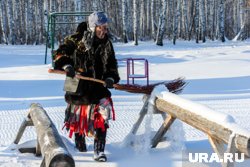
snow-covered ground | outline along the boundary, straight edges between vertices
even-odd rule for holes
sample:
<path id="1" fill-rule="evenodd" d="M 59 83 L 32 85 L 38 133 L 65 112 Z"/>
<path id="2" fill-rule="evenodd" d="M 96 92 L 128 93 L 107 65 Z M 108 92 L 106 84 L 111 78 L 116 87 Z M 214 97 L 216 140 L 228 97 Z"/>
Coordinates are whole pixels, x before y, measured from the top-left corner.
<path id="1" fill-rule="evenodd" d="M 217 163 L 210 164 L 200 163 L 191 164 L 186 157 L 187 153 L 191 152 L 204 153 L 211 153 L 212 150 L 205 134 L 177 120 L 166 135 L 166 141 L 162 142 L 154 149 L 149 148 L 150 137 L 152 137 L 161 125 L 163 119 L 161 115 L 156 115 L 148 114 L 135 137 L 129 134 L 133 125 L 139 117 L 139 113 L 143 103 L 141 94 L 133 94 L 116 90 L 112 90 L 114 104 L 116 112 L 116 121 L 111 121 L 107 139 L 106 153 L 108 157 L 108 162 L 104 163 L 97 163 L 92 159 L 93 153 L 93 138 L 87 138 L 88 148 L 88 153 L 80 153 L 75 149 L 73 140 L 68 138 L 66 132 L 61 130 L 63 125 L 65 105 L 63 88 L 64 76 L 53 74 L 48 74 L 47 71 L 52 65 L 44 65 L 44 58 L 45 46 L 10 46 L 0 45 L 0 166 L 6 167 L 39 167 L 42 159 L 31 154 L 22 154 L 15 150 L 10 149 L 20 126 L 23 120 L 27 115 L 29 107 L 32 102 L 40 103 L 48 113 L 53 121 L 66 144 L 68 149 L 73 156 L 77 167 L 83 166 L 102 167 L 123 167 L 128 166 L 135 167 L 140 166 L 149 167 L 184 166 L 182 167 L 195 166 L 221 166 Z M 203 44 L 197 44 L 194 42 L 189 42 L 179 41 L 176 46 L 166 41 L 163 47 L 156 46 L 153 42 L 141 42 L 139 46 L 135 46 L 131 43 L 127 44 L 115 44 L 115 49 L 118 60 L 129 57 L 140 58 L 147 58 L 149 62 L 149 71 L 150 83 L 174 79 L 178 77 L 185 77 L 188 83 L 183 92 L 180 96 L 191 101 L 207 106 L 213 110 L 222 112 L 232 115 L 238 125 L 250 131 L 250 41 L 240 42 L 207 42 Z M 36 137 L 34 127 L 28 127 L 25 132 L 20 142 L 20 145 L 26 144 L 31 145 Z M 121 83 L 126 83 L 126 65 L 124 61 L 119 61 L 119 71 L 122 79 Z M 142 62 L 136 62 L 136 72 L 143 73 Z M 250 166 L 250 161 L 246 160 L 242 163 L 236 163 L 236 166 Z M 145 80 L 135 80 L 139 84 L 146 84 Z M 134 147 L 127 145 L 131 140 L 134 144 Z"/>

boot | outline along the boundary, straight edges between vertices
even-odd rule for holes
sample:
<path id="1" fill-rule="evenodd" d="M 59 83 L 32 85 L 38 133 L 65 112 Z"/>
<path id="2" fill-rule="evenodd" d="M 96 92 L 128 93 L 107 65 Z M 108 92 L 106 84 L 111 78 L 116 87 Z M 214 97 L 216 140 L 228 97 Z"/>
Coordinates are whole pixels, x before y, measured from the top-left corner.
<path id="1" fill-rule="evenodd" d="M 80 133 L 75 133 L 75 140 L 76 148 L 81 152 L 87 152 L 87 149 L 85 140 L 85 136 L 81 135 L 78 134 Z"/>
<path id="2" fill-rule="evenodd" d="M 107 160 L 107 158 L 105 154 L 104 153 L 105 145 L 105 141 L 98 140 L 94 140 L 94 160 L 100 162 L 106 162 Z"/>

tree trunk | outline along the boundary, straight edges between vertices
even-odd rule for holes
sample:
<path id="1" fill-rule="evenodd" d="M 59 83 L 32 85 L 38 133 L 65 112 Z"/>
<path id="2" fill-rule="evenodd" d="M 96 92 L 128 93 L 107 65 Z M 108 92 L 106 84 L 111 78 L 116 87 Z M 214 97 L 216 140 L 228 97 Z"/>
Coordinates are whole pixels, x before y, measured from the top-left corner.
<path id="1" fill-rule="evenodd" d="M 44 35 L 45 30 L 44 32 L 46 26 L 44 22 L 44 9 L 43 0 L 38 0 L 37 3 L 38 10 L 37 13 L 38 11 L 37 22 L 37 28 L 38 30 L 36 34 L 37 34 L 37 43 L 42 44 L 43 44 L 44 40 L 44 38 L 43 38 L 45 34 Z"/>
<path id="2" fill-rule="evenodd" d="M 146 17 L 144 8 L 145 4 L 145 2 L 146 1 L 142 0 L 140 2 L 140 18 L 139 16 L 140 20 L 139 22 L 140 24 L 140 30 L 139 28 L 140 32 L 139 30 L 140 36 L 141 41 L 145 36 L 145 27 L 144 29 L 145 25 L 145 19 L 146 21 L 145 17 Z"/>
<path id="3" fill-rule="evenodd" d="M 138 19 L 137 0 L 133 0 L 133 20 L 134 28 L 133 26 L 134 32 L 134 45 L 138 45 L 138 23 L 139 19 Z"/>
<path id="4" fill-rule="evenodd" d="M 149 36 L 150 32 L 150 0 L 146 0 L 146 29 L 145 27 L 146 32 L 146 36 L 149 37 L 150 35 Z"/>
<path id="5" fill-rule="evenodd" d="M 245 3 L 244 5 L 244 0 L 239 0 L 239 23 L 240 27 L 239 31 L 236 36 L 234 40 L 243 40 L 247 38 L 245 30 L 246 28 L 246 24 L 245 26 L 247 19 L 247 15 L 244 10 L 243 7 L 244 9 Z"/>
<path id="6" fill-rule="evenodd" d="M 49 0 L 49 6 L 50 12 L 55 12 L 56 10 L 55 4 L 55 0 Z M 67 3 L 67 0 L 66 1 Z M 66 11 L 67 11 L 67 10 L 66 9 Z"/>
<path id="7" fill-rule="evenodd" d="M 15 7 L 14 14 L 15 26 L 14 30 L 15 28 L 16 40 L 16 44 L 21 44 L 21 34 L 22 30 L 21 23 L 20 14 L 22 13 L 21 10 L 21 4 L 20 0 L 15 0 Z"/>
<path id="8" fill-rule="evenodd" d="M 180 16 L 180 8 L 181 0 L 178 0 L 177 3 L 176 12 L 174 22 L 173 38 L 173 43 L 175 46 L 177 37 L 178 29 L 178 24 Z"/>
<path id="9" fill-rule="evenodd" d="M 183 0 L 183 17 L 184 31 L 184 35 L 183 36 L 185 40 L 188 39 L 188 29 L 189 25 L 188 14 L 187 10 L 188 6 L 187 0 Z"/>
<path id="10" fill-rule="evenodd" d="M 195 27 L 195 17 L 196 19 L 195 14 L 195 7 L 194 3 L 195 5 L 195 0 L 191 0 L 190 15 L 190 23 L 188 29 L 189 29 L 188 32 L 188 40 L 191 40 L 192 38 L 192 32 Z"/>
<path id="11" fill-rule="evenodd" d="M 80 6 L 81 4 L 80 8 L 80 11 L 87 11 L 86 8 L 87 10 L 86 5 L 86 1 L 79 1 L 81 2 Z"/>
<path id="12" fill-rule="evenodd" d="M 13 46 L 16 42 L 16 38 L 15 29 L 14 22 L 13 7 L 13 2 L 12 0 L 8 0 L 8 4 L 7 2 L 8 7 L 8 11 L 9 25 L 9 31 L 10 29 L 9 38 L 9 44 L 10 42 Z"/>
<path id="13" fill-rule="evenodd" d="M 224 0 L 220 0 L 219 9 L 219 14 L 218 12 L 219 16 L 219 36 L 222 42 L 225 42 L 225 28 L 224 26 L 225 22 L 225 18 L 224 14 L 225 16 Z"/>
<path id="14" fill-rule="evenodd" d="M 4 19 L 3 14 L 4 16 L 4 12 L 3 8 L 4 10 L 2 2 L 0 2 L 0 43 L 8 44 L 7 43 L 7 41 L 5 33 Z"/>
<path id="15" fill-rule="evenodd" d="M 123 39 L 124 43 L 128 43 L 127 34 L 127 17 L 126 17 L 128 12 L 127 11 L 127 2 L 126 4 L 127 0 L 122 0 L 122 16 L 123 30 Z"/>
<path id="16" fill-rule="evenodd" d="M 155 42 L 156 40 L 156 30 L 155 26 L 156 28 L 155 23 L 156 25 L 155 20 L 155 15 L 154 17 L 155 12 L 154 1 L 156 0 L 151 0 L 151 25 L 152 37 Z"/>
<path id="17" fill-rule="evenodd" d="M 0 9 L 0 45 L 3 41 L 3 32 L 4 34 L 3 30 L 2 19 L 2 15 L 1 6 Z M 1 4 L 0 3 L 0 5 L 1 5 Z"/>
<path id="18" fill-rule="evenodd" d="M 38 0 L 31 0 L 30 3 L 31 4 L 30 7 L 31 25 L 31 44 L 34 45 L 32 44 L 37 44 L 36 37 L 39 37 L 37 36 L 36 35 L 38 25 L 37 27 L 36 24 L 37 26 L 36 21 L 36 7 L 37 3 L 35 2 Z"/>
<path id="19" fill-rule="evenodd" d="M 30 26 L 31 28 L 30 22 L 31 18 L 29 10 L 31 8 L 29 7 L 30 5 L 29 1 L 25 1 L 25 7 L 26 21 L 26 25 L 25 30 L 26 28 L 25 36 L 25 40 L 26 38 L 25 44 L 30 44 L 31 42 L 30 35 L 31 37 L 31 33 Z"/>
<path id="20" fill-rule="evenodd" d="M 25 44 L 26 42 L 26 23 L 27 25 L 26 18 L 26 2 L 25 4 L 24 0 L 21 0 L 20 6 L 21 10 L 20 13 L 16 13 L 20 16 L 17 18 L 21 20 L 20 25 L 19 32 L 20 30 L 20 38 L 19 36 L 20 40 L 19 38 L 21 44 Z"/>
<path id="21" fill-rule="evenodd" d="M 200 0 L 200 13 L 199 11 L 200 15 L 201 30 L 201 38 L 203 43 L 207 42 L 206 41 L 206 25 L 205 10 L 205 0 Z"/>
<path id="22" fill-rule="evenodd" d="M 161 14 L 159 18 L 159 22 L 158 27 L 156 41 L 156 45 L 163 46 L 163 39 L 165 31 L 165 26 L 166 14 L 167 0 L 162 0 L 162 7 Z"/>
<path id="23" fill-rule="evenodd" d="M 200 28 L 199 19 L 199 1 L 201 0 L 196 0 L 195 7 L 195 29 L 196 39 L 196 43 L 199 43 L 199 32 Z"/>
<path id="24" fill-rule="evenodd" d="M 208 24 L 209 36 L 211 40 L 214 40 L 214 29 L 215 31 L 214 27 L 215 23 L 214 7 L 215 3 L 214 5 L 214 0 L 209 0 L 209 4 L 210 8 L 209 7 L 210 11 L 209 9 Z"/>
<path id="25" fill-rule="evenodd" d="M 96 3 L 97 0 L 92 0 L 92 4 L 93 6 L 92 11 L 98 11 L 97 5 L 97 1 Z"/>

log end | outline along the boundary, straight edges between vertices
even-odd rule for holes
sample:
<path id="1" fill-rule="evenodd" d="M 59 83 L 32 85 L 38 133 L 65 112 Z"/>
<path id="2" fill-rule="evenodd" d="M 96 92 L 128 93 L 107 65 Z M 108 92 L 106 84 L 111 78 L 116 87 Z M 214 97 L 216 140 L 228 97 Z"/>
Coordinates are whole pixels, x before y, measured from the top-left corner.
<path id="1" fill-rule="evenodd" d="M 62 167 L 75 167 L 75 163 L 73 158 L 71 158 L 73 157 L 67 154 L 59 154 L 55 156 L 51 159 L 51 160 L 48 166 L 55 167 L 59 166 Z"/>
<path id="2" fill-rule="evenodd" d="M 42 107 L 41 104 L 37 103 L 31 103 L 30 106 L 31 110 L 33 108 L 39 107 Z"/>
<path id="3" fill-rule="evenodd" d="M 247 147 L 245 153 L 245 154 L 249 159 L 250 157 L 250 139 L 248 139 L 247 142 Z"/>

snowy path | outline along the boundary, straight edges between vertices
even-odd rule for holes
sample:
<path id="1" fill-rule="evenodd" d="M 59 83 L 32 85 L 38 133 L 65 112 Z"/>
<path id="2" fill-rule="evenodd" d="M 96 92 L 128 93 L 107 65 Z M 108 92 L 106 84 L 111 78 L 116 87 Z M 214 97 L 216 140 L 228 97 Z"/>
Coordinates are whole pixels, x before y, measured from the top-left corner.
<path id="1" fill-rule="evenodd" d="M 113 99 L 114 101 L 116 112 L 116 121 L 111 121 L 107 139 L 107 153 L 110 158 L 108 163 L 103 164 L 99 164 L 100 167 L 105 166 L 113 167 L 118 165 L 115 162 L 117 158 L 122 158 L 121 156 L 122 150 L 121 145 L 124 141 L 124 139 L 129 132 L 136 121 L 140 110 L 142 106 L 142 95 L 124 96 L 114 95 Z M 4 148 L 8 147 L 14 139 L 17 133 L 22 121 L 27 114 L 30 101 L 24 102 L 5 101 L 0 103 L 0 138 L 5 140 L 0 140 L 0 146 Z M 249 118 L 250 114 L 249 110 L 250 106 L 250 96 L 240 96 L 235 99 L 228 99 L 227 97 L 219 96 L 216 101 L 216 95 L 213 100 L 208 96 L 203 95 L 202 97 L 184 95 L 184 97 L 208 106 L 217 111 L 221 111 L 233 115 L 237 123 L 241 126 L 247 129 L 250 129 L 250 124 L 249 120 L 244 118 Z M 61 105 L 55 106 L 49 106 L 51 102 L 41 101 L 45 109 L 57 127 L 59 132 L 68 139 L 67 135 L 61 130 L 64 117 L 64 110 L 65 108 L 63 99 L 55 101 L 55 105 L 61 103 Z M 65 140 L 71 153 L 76 161 L 77 167 L 84 162 L 84 166 L 91 166 L 91 164 L 95 163 L 92 158 L 93 152 L 93 139 L 89 137 L 87 141 L 89 148 L 89 152 L 85 153 L 79 153 L 74 148 L 73 140 Z M 0 156 L 9 156 L 9 161 L 0 165 L 3 166 L 9 166 L 11 160 L 12 164 L 20 159 L 24 161 L 32 157 L 32 163 L 26 164 L 27 166 L 32 166 L 37 163 L 38 165 L 41 159 L 37 158 L 33 159 L 33 155 L 25 156 L 22 154 L 14 152 L 11 155 L 11 152 L 2 150 Z M 191 141 L 207 140 L 207 136 L 203 133 L 185 124 L 184 127 L 186 142 Z M 34 127 L 27 127 L 20 143 L 31 140 L 36 139 L 36 135 Z M 159 115 L 153 115 L 152 128 L 156 131 L 162 123 L 162 117 Z M 143 124 L 140 129 L 143 134 Z M 19 156 L 15 157 L 16 153 Z M 139 130 L 138 134 L 140 134 Z"/>

